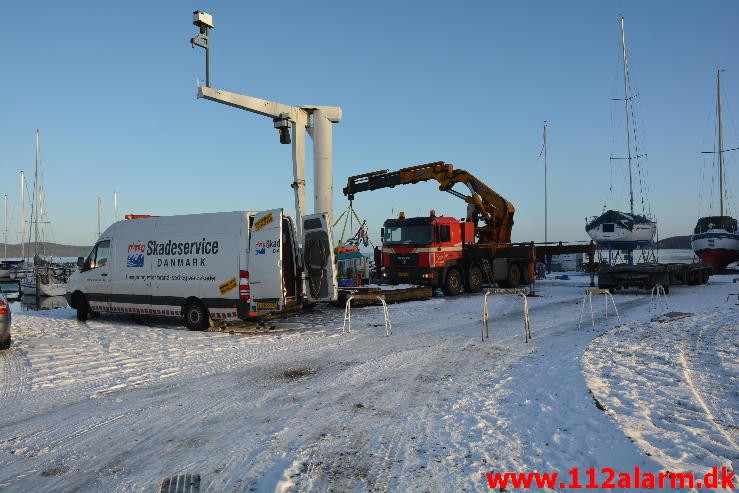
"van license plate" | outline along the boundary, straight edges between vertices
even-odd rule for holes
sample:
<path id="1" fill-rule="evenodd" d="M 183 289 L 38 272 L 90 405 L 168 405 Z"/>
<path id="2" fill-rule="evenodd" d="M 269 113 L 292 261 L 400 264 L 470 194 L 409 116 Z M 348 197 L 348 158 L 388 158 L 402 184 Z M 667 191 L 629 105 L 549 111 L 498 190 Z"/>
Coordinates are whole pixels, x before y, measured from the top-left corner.
<path id="1" fill-rule="evenodd" d="M 257 309 L 260 310 L 275 310 L 279 307 L 277 301 L 269 301 L 267 302 L 257 302 Z"/>
<path id="2" fill-rule="evenodd" d="M 408 277 L 409 274 L 406 272 L 400 272 L 396 275 L 398 275 L 398 277 Z"/>

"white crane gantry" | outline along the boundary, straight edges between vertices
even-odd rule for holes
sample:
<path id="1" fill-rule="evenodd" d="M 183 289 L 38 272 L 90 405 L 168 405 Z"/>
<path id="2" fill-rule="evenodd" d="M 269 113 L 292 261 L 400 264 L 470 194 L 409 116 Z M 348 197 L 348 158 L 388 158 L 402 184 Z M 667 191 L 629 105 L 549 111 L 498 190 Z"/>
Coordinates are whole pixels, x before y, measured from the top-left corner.
<path id="1" fill-rule="evenodd" d="M 328 225 L 332 224 L 333 210 L 332 124 L 340 122 L 342 117 L 341 107 L 311 105 L 293 106 L 218 89 L 210 87 L 209 64 L 209 30 L 214 27 L 211 15 L 195 10 L 193 24 L 200 28 L 200 35 L 191 39 L 191 44 L 204 48 L 206 52 L 206 86 L 198 87 L 197 97 L 220 103 L 271 118 L 280 135 L 280 142 L 284 144 L 292 144 L 292 151 L 294 180 L 291 186 L 294 190 L 298 232 L 298 238 L 301 238 L 302 218 L 306 215 L 305 200 L 305 130 L 313 140 L 313 160 L 314 214 L 323 213 L 327 215 Z"/>

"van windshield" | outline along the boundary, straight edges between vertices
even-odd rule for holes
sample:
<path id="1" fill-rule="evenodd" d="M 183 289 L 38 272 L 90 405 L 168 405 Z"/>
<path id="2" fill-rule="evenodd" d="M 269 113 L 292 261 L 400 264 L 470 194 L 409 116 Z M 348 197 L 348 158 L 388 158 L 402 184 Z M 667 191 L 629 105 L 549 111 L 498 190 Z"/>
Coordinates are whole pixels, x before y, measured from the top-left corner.
<path id="1" fill-rule="evenodd" d="M 383 244 L 388 245 L 426 245 L 431 243 L 433 238 L 432 224 L 422 224 L 420 225 L 386 226 L 383 240 Z"/>
<path id="2" fill-rule="evenodd" d="M 94 247 L 90 253 L 87 258 L 87 263 L 91 269 L 97 268 L 102 266 L 106 264 L 109 254 L 110 244 L 110 240 L 105 240 L 100 242 Z"/>

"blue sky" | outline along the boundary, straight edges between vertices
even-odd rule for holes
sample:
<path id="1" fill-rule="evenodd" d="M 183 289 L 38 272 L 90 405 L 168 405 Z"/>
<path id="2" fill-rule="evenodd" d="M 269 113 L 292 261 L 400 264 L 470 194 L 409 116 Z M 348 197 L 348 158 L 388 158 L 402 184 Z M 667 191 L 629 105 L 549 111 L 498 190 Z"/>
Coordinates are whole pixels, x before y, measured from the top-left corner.
<path id="1" fill-rule="evenodd" d="M 196 98 L 196 78 L 204 79 L 204 52 L 190 48 L 192 10 L 210 11 L 216 26 L 212 33 L 212 86 L 293 105 L 316 104 L 342 106 L 344 120 L 334 127 L 334 208 L 336 217 L 348 206 L 340 191 L 349 175 L 443 160 L 472 172 L 516 206 L 514 241 L 544 240 L 543 162 L 539 157 L 544 119 L 548 121 L 549 240 L 585 241 L 584 217 L 599 214 L 604 207 L 628 209 L 624 162 L 608 159 L 625 153 L 622 104 L 611 99 L 622 97 L 619 16 L 624 15 L 641 150 L 648 154 L 642 173 L 649 191 L 648 206 L 658 220 L 661 237 L 690 233 L 698 217 L 710 211 L 711 161 L 699 153 L 714 147 L 715 69 L 726 69 L 722 76 L 726 148 L 739 147 L 739 29 L 739 1 L 503 2 L 493 1 L 257 2 L 176 1 L 134 2 L 14 2 L 4 6 L 0 108 L 0 192 L 9 194 L 9 243 L 17 242 L 20 217 L 19 170 L 33 178 L 35 129 L 41 131 L 42 179 L 50 223 L 47 239 L 68 244 L 93 244 L 97 230 L 97 197 L 101 195 L 103 228 L 113 220 L 113 191 L 118 193 L 120 213 L 146 213 L 160 215 L 283 207 L 293 215 L 291 146 L 281 145 L 269 119 Z M 465 204 L 429 183 L 358 195 L 353 206 L 368 222 L 375 242 L 383 220 L 396 214 L 425 215 L 432 208 L 440 214 L 462 217 Z M 731 191 L 739 184 L 738 153 L 726 153 Z M 312 210 L 312 187 L 308 182 L 308 207 Z"/>

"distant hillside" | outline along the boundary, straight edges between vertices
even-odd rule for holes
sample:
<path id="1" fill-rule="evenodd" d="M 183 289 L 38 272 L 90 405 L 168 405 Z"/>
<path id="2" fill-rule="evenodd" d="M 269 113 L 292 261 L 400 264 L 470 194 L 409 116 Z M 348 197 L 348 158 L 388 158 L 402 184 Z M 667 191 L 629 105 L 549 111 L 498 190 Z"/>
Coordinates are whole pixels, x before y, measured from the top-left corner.
<path id="1" fill-rule="evenodd" d="M 43 256 L 58 257 L 74 257 L 85 256 L 91 251 L 91 246 L 80 246 L 64 245 L 47 242 L 43 242 L 39 244 L 39 249 Z M 21 245 L 17 245 L 7 244 L 7 258 L 19 258 L 23 255 Z M 25 256 L 30 259 L 33 256 L 35 248 L 34 244 L 25 244 Z M 0 256 L 5 255 L 5 246 L 0 243 Z"/>
<path id="2" fill-rule="evenodd" d="M 663 239 L 657 242 L 657 247 L 661 249 L 691 249 L 691 245 L 690 236 L 676 236 Z"/>

